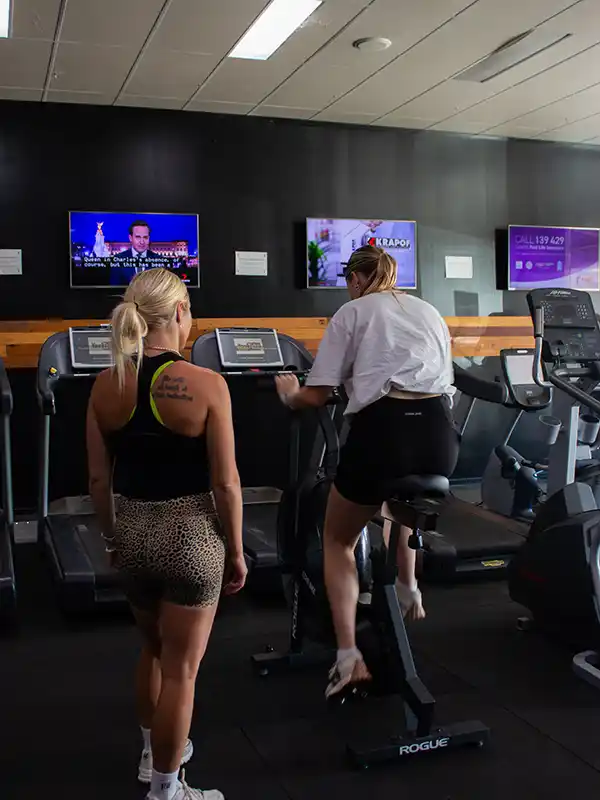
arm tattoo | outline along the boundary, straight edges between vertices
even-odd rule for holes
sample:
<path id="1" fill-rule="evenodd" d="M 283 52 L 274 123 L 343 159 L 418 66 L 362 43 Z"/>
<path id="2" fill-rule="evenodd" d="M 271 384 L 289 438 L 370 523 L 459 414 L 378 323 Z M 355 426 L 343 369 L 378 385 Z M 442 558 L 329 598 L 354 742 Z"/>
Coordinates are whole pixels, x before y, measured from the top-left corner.
<path id="1" fill-rule="evenodd" d="M 182 377 L 176 377 L 164 376 L 160 378 L 157 389 L 154 393 L 154 399 L 167 399 L 187 401 L 193 401 L 193 397 L 188 393 L 188 389 L 186 379 Z"/>

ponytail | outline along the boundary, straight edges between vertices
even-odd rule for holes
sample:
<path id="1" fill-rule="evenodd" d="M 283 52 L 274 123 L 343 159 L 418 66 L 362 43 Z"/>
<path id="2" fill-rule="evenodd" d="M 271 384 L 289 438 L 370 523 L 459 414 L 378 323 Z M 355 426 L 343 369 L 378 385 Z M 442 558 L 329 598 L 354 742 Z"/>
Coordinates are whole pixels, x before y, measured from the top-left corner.
<path id="1" fill-rule="evenodd" d="M 366 245 L 354 251 L 348 263 L 345 273 L 347 278 L 354 272 L 360 273 L 368 280 L 360 296 L 365 296 L 372 293 L 377 293 L 396 289 L 397 271 L 397 262 L 391 255 L 382 248 L 370 245 Z"/>
<path id="2" fill-rule="evenodd" d="M 137 302 L 124 300 L 116 306 L 112 313 L 111 321 L 112 325 L 112 337 L 115 366 L 119 387 L 123 389 L 127 369 L 134 364 L 134 356 L 137 356 L 136 362 L 136 373 L 139 370 L 143 353 L 143 341 L 148 332 L 148 325 L 139 310 Z"/>

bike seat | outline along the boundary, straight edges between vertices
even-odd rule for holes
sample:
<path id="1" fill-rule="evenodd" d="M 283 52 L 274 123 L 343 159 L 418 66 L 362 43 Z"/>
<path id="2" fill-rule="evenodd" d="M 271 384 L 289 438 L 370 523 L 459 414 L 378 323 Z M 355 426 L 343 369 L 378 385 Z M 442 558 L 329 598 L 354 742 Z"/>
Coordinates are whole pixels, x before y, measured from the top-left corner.
<path id="1" fill-rule="evenodd" d="M 410 502 L 419 498 L 442 499 L 449 495 L 450 487 L 448 478 L 440 475 L 409 475 L 394 483 L 391 489 L 390 499 L 402 502 Z"/>

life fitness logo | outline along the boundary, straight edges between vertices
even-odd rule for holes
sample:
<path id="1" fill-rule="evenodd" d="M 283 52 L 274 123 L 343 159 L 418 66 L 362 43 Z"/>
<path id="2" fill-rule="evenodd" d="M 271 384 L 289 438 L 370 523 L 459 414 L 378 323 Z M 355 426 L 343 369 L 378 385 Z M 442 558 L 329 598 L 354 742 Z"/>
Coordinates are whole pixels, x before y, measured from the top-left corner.
<path id="1" fill-rule="evenodd" d="M 440 738 L 410 745 L 402 746 L 399 749 L 400 756 L 415 754 L 421 752 L 425 752 L 447 747 L 450 741 L 450 737 L 444 737 Z"/>
<path id="2" fill-rule="evenodd" d="M 410 249 L 411 247 L 411 243 L 410 239 L 381 237 L 372 237 L 368 240 L 368 244 L 375 247 L 383 248 Z"/>

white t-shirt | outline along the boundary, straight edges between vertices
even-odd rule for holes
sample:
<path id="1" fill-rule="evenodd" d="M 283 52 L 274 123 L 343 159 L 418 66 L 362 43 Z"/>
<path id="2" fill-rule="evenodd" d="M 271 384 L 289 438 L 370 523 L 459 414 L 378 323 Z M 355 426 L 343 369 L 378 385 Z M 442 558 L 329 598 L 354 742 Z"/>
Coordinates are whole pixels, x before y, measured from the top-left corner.
<path id="1" fill-rule="evenodd" d="M 306 381 L 307 386 L 338 386 L 344 384 L 349 400 L 345 414 L 355 413 L 385 396 L 393 389 L 418 393 L 451 395 L 455 393 L 450 334 L 445 321 L 433 306 L 417 297 L 392 291 L 368 294 L 342 306 L 332 318 L 321 342 L 314 364 Z"/>

